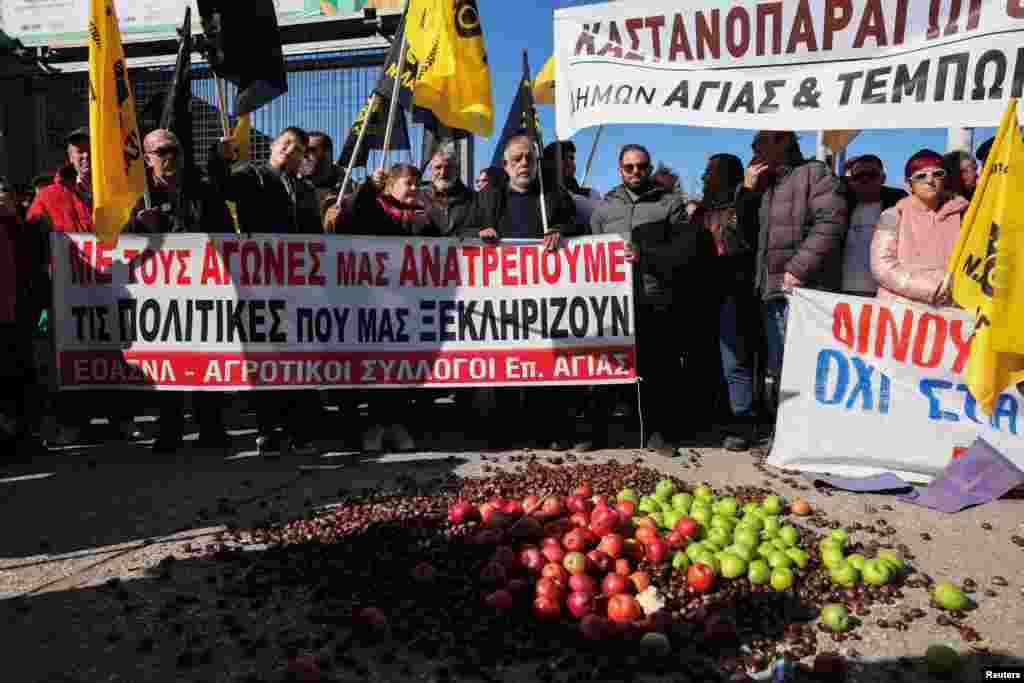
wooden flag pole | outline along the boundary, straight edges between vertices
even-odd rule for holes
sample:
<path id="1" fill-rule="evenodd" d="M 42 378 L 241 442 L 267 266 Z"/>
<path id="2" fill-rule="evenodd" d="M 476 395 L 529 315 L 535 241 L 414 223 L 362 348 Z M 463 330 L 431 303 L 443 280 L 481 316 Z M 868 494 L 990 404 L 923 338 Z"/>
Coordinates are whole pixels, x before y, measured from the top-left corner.
<path id="1" fill-rule="evenodd" d="M 400 47 L 398 61 L 398 69 L 396 77 L 393 81 L 391 97 L 380 165 L 380 170 L 386 170 L 387 166 L 393 132 L 394 128 L 400 90 L 402 83 L 401 79 L 404 69 L 405 57 L 408 43 L 406 31 L 403 30 Z"/>
<path id="2" fill-rule="evenodd" d="M 604 126 L 603 124 L 598 127 L 586 165 L 585 172 L 581 186 L 586 188 L 599 141 L 603 131 Z"/>
<path id="3" fill-rule="evenodd" d="M 227 100 L 224 79 L 219 76 L 215 77 L 216 82 L 218 101 L 222 126 L 224 137 L 230 137 L 231 134 L 229 118 L 227 110 Z"/>
<path id="4" fill-rule="evenodd" d="M 339 190 L 336 206 L 340 208 L 346 191 L 350 181 L 357 157 L 361 151 L 368 125 L 381 99 L 377 93 L 373 93 L 367 106 L 367 111 L 353 150 L 350 156 L 341 188 Z"/>

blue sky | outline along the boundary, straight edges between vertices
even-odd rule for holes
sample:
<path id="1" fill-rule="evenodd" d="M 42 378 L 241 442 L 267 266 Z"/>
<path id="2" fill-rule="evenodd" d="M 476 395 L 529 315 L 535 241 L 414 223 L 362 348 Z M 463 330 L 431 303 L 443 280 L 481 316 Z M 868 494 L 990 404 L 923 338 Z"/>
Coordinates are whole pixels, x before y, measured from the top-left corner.
<path id="1" fill-rule="evenodd" d="M 535 74 L 553 52 L 553 9 L 594 3 L 568 0 L 479 0 L 478 5 L 483 26 L 490 66 L 495 110 L 495 135 L 490 139 L 478 139 L 475 155 L 477 170 L 488 165 L 513 98 L 521 73 L 521 55 L 524 48 L 528 49 L 530 64 Z M 655 163 L 664 162 L 672 166 L 683 179 L 684 190 L 690 191 L 703 171 L 707 157 L 715 153 L 727 152 L 739 156 L 745 163 L 749 160 L 752 131 L 745 130 L 698 128 L 663 125 L 618 125 L 605 126 L 588 184 L 604 193 L 620 182 L 616 166 L 617 150 L 626 143 L 641 143 L 651 150 Z M 871 152 L 882 158 L 888 171 L 888 184 L 902 187 L 902 169 L 907 158 L 921 148 L 928 147 L 940 152 L 946 149 L 947 129 L 894 129 L 864 131 L 849 147 L 848 154 L 852 156 Z M 581 181 L 586 160 L 592 146 L 596 129 L 587 129 L 572 138 L 577 148 L 577 164 Z M 554 131 L 554 110 L 552 106 L 540 107 L 546 140 L 550 141 Z M 801 145 L 805 156 L 813 156 L 816 149 L 816 132 L 801 130 Z M 975 146 L 995 134 L 995 128 L 975 130 Z"/>

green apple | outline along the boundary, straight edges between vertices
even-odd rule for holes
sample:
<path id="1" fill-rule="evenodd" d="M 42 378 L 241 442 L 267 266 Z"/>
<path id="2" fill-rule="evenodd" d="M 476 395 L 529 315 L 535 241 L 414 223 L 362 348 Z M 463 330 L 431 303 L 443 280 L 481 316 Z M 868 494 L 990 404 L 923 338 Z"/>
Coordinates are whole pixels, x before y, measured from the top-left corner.
<path id="1" fill-rule="evenodd" d="M 754 552 L 752 548 L 748 546 L 740 544 L 735 544 L 726 548 L 726 552 L 729 552 L 739 557 L 748 563 L 754 559 Z"/>
<path id="2" fill-rule="evenodd" d="M 830 537 L 839 542 L 844 548 L 847 546 L 849 539 L 849 533 L 844 529 L 840 528 L 840 529 L 831 530 Z"/>
<path id="3" fill-rule="evenodd" d="M 672 567 L 676 570 L 684 571 L 690 566 L 690 559 L 683 550 L 675 552 L 672 558 Z"/>
<path id="4" fill-rule="evenodd" d="M 821 614 L 821 622 L 828 630 L 838 633 L 843 632 L 849 629 L 851 625 L 850 615 L 846 607 L 837 603 L 830 603 L 823 608 Z"/>
<path id="5" fill-rule="evenodd" d="M 830 569 L 837 565 L 846 561 L 842 550 L 830 547 L 823 552 L 821 556 L 823 564 Z"/>
<path id="6" fill-rule="evenodd" d="M 644 496 L 640 501 L 637 507 L 638 510 L 643 513 L 651 513 L 659 511 L 660 507 L 657 501 L 652 497 L 648 496 Z"/>
<path id="7" fill-rule="evenodd" d="M 757 514 L 743 516 L 742 524 L 749 526 L 760 533 L 764 526 L 763 520 Z"/>
<path id="8" fill-rule="evenodd" d="M 837 540 L 828 537 L 819 542 L 819 549 L 823 553 L 830 549 L 839 550 L 840 552 L 844 551 L 844 546 Z"/>
<path id="9" fill-rule="evenodd" d="M 785 550 L 786 555 L 790 558 L 797 567 L 804 570 L 808 565 L 810 557 L 806 552 L 799 548 L 791 547 Z"/>
<path id="10" fill-rule="evenodd" d="M 747 503 L 742 507 L 742 511 L 745 517 L 754 514 L 759 508 L 758 504 L 754 503 Z"/>
<path id="11" fill-rule="evenodd" d="M 663 518 L 667 529 L 674 529 L 676 525 L 685 515 L 681 512 L 677 510 L 673 510 L 669 512 L 663 512 Z"/>
<path id="12" fill-rule="evenodd" d="M 769 538 L 777 536 L 782 526 L 778 517 L 771 515 L 762 517 L 763 525 L 762 534 Z"/>
<path id="13" fill-rule="evenodd" d="M 676 493 L 676 489 L 675 485 L 671 480 L 663 479 L 656 486 L 655 493 L 656 497 L 660 498 L 667 495 L 669 499 Z"/>
<path id="14" fill-rule="evenodd" d="M 710 524 L 712 528 L 721 528 L 725 530 L 731 535 L 736 526 L 736 522 L 734 518 L 727 517 L 720 514 L 717 514 L 712 517 Z"/>
<path id="15" fill-rule="evenodd" d="M 948 679 L 958 678 L 962 665 L 960 657 L 956 650 L 948 646 L 940 644 L 933 644 L 926 649 L 926 661 L 928 670 L 931 675 L 939 678 Z"/>
<path id="16" fill-rule="evenodd" d="M 781 539 L 776 537 L 770 540 L 770 542 L 773 546 L 784 552 L 790 547 Z"/>
<path id="17" fill-rule="evenodd" d="M 884 561 L 876 559 L 863 561 L 862 574 L 864 582 L 869 585 L 880 586 L 889 582 L 892 578 L 892 573 L 888 566 Z"/>
<path id="18" fill-rule="evenodd" d="M 766 541 L 760 544 L 757 549 L 757 554 L 766 559 L 773 553 L 779 550 L 771 543 Z"/>
<path id="19" fill-rule="evenodd" d="M 720 548 L 724 548 L 732 543 L 732 536 L 727 530 L 720 528 L 712 528 L 708 533 L 708 537 L 707 542 L 715 545 Z"/>
<path id="20" fill-rule="evenodd" d="M 704 524 L 709 524 L 712 517 L 710 510 L 706 507 L 699 507 L 695 504 L 691 509 L 689 516 L 699 523 Z"/>
<path id="21" fill-rule="evenodd" d="M 754 560 L 748 564 L 748 578 L 752 584 L 759 585 L 767 584 L 771 579 L 771 571 L 765 560 Z"/>
<path id="22" fill-rule="evenodd" d="M 786 590 L 792 586 L 794 581 L 794 574 L 792 570 L 787 567 L 777 567 L 772 570 L 771 579 L 771 584 L 774 589 L 778 591 Z"/>
<path id="23" fill-rule="evenodd" d="M 665 528 L 665 520 L 664 515 L 665 513 L 660 510 L 653 512 L 649 515 L 655 522 L 659 528 Z"/>
<path id="24" fill-rule="evenodd" d="M 693 502 L 693 496 L 688 493 L 677 493 L 672 496 L 671 502 L 674 509 L 682 513 L 684 516 L 688 513 Z"/>
<path id="25" fill-rule="evenodd" d="M 885 563 L 893 573 L 900 573 L 907 567 L 904 561 L 895 551 L 885 550 L 878 553 L 878 559 Z"/>
<path id="26" fill-rule="evenodd" d="M 695 560 L 698 554 L 707 549 L 703 541 L 700 541 L 689 544 L 684 551 L 691 561 Z"/>
<path id="27" fill-rule="evenodd" d="M 832 567 L 830 576 L 833 583 L 844 586 L 855 586 L 860 578 L 860 572 L 848 562 L 845 561 Z"/>
<path id="28" fill-rule="evenodd" d="M 932 592 L 932 597 L 937 604 L 941 607 L 948 610 L 962 610 L 966 608 L 969 603 L 967 598 L 959 586 L 949 581 L 942 581 L 935 585 Z"/>
<path id="29" fill-rule="evenodd" d="M 621 501 L 628 500 L 637 503 L 638 498 L 636 493 L 633 489 L 629 488 L 625 488 L 619 492 L 616 498 L 617 501 Z"/>
<path id="30" fill-rule="evenodd" d="M 730 553 L 725 553 L 720 561 L 721 567 L 721 574 L 726 578 L 737 578 L 745 574 L 747 570 L 747 561 Z"/>
<path id="31" fill-rule="evenodd" d="M 782 527 L 779 531 L 778 537 L 782 540 L 789 546 L 796 546 L 799 539 L 799 534 L 795 527 L 788 525 Z"/>
<path id="32" fill-rule="evenodd" d="M 782 567 L 785 568 L 791 568 L 793 564 L 793 560 L 788 555 L 781 551 L 776 549 L 771 552 L 766 558 L 770 566 L 774 569 Z"/>
<path id="33" fill-rule="evenodd" d="M 695 498 L 700 499 L 710 499 L 714 497 L 714 493 L 710 487 L 706 484 L 700 484 L 693 490 L 693 494 Z"/>
<path id="34" fill-rule="evenodd" d="M 737 527 L 734 531 L 734 542 L 737 544 L 747 546 L 754 549 L 759 543 L 758 533 L 748 527 Z"/>
<path id="35" fill-rule="evenodd" d="M 713 553 L 706 549 L 698 553 L 695 562 L 702 563 L 713 569 L 717 575 L 720 573 L 720 565 L 718 560 Z"/>
<path id="36" fill-rule="evenodd" d="M 848 562 L 856 568 L 863 573 L 864 567 L 867 561 L 863 555 L 856 553 L 850 555 L 846 558 Z"/>
<path id="37" fill-rule="evenodd" d="M 718 504 L 718 513 L 730 517 L 735 517 L 738 507 L 738 502 L 735 498 L 730 496 L 721 499 Z"/>
<path id="38" fill-rule="evenodd" d="M 762 503 L 762 509 L 767 513 L 773 515 L 778 515 L 782 510 L 782 500 L 777 496 L 771 495 L 766 497 Z"/>

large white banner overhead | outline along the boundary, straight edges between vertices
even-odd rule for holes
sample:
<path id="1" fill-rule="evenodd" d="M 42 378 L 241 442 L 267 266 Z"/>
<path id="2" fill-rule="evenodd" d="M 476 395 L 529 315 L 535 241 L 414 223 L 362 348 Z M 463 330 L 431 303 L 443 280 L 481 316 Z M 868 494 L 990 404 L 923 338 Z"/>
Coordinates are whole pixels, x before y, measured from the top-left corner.
<path id="1" fill-rule="evenodd" d="M 554 20 L 556 71 L 556 114 L 558 135 L 566 139 L 585 127 L 611 123 L 652 123 L 757 129 L 841 129 L 993 126 L 998 122 L 1009 97 L 1020 97 L 1024 88 L 1024 0 L 693 0 L 632 0 L 556 10 Z"/>
<path id="2" fill-rule="evenodd" d="M 1024 397 L 1012 387 L 999 398 L 993 416 L 984 416 L 961 376 L 967 360 L 974 318 L 957 309 L 909 305 L 878 299 L 845 296 L 800 289 L 791 296 L 776 434 L 768 463 L 778 467 L 845 476 L 867 476 L 890 471 L 910 481 L 927 481 L 943 472 L 958 447 L 969 447 L 979 435 L 1024 469 Z"/>

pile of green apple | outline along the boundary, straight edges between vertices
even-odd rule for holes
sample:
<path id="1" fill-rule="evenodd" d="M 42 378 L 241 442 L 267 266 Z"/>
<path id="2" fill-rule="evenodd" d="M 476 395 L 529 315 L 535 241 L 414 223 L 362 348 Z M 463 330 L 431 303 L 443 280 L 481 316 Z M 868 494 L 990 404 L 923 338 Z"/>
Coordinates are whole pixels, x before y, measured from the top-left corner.
<path id="1" fill-rule="evenodd" d="M 836 529 L 820 542 L 821 562 L 829 570 L 831 580 L 834 584 L 842 586 L 854 586 L 862 582 L 867 585 L 878 586 L 885 585 L 906 569 L 904 561 L 893 551 L 881 551 L 876 559 L 869 559 L 857 553 L 846 555 L 848 536 L 847 532 L 841 529 Z"/>
<path id="2" fill-rule="evenodd" d="M 691 493 L 677 490 L 672 480 L 662 480 L 652 494 L 637 498 L 634 491 L 627 489 L 619 493 L 618 500 L 635 500 L 638 514 L 646 514 L 660 530 L 666 533 L 670 548 L 675 548 L 671 561 L 675 570 L 686 571 L 693 565 L 704 565 L 727 580 L 745 577 L 754 585 L 771 585 L 775 590 L 784 591 L 793 585 L 796 573 L 807 568 L 811 556 L 799 545 L 799 533 L 795 527 L 783 524 L 779 516 L 784 507 L 782 500 L 774 495 L 765 497 L 761 503 L 749 503 L 741 507 L 736 498 L 729 496 L 718 498 L 707 485 L 698 485 Z"/>

